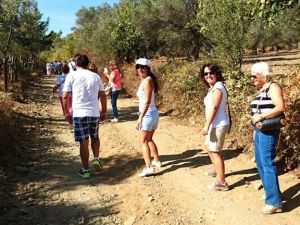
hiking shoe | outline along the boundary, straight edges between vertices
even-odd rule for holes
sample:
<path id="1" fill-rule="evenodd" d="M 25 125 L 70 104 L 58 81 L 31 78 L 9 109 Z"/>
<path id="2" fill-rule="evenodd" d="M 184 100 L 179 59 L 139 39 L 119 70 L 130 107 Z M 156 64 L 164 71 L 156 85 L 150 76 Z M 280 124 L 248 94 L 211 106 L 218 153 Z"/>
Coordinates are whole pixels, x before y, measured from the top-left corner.
<path id="1" fill-rule="evenodd" d="M 212 177 L 216 177 L 217 175 L 216 171 L 213 169 L 212 169 L 204 174 L 207 176 Z"/>
<path id="2" fill-rule="evenodd" d="M 82 168 L 78 171 L 78 175 L 83 178 L 90 178 L 91 176 L 91 174 L 89 170 L 86 170 Z"/>
<path id="3" fill-rule="evenodd" d="M 158 160 L 152 160 L 151 164 L 152 166 L 152 167 L 156 168 L 160 168 L 162 165 L 162 163 Z"/>
<path id="4" fill-rule="evenodd" d="M 152 167 L 145 167 L 142 172 L 141 171 L 138 175 L 141 177 L 149 176 L 150 175 L 154 173 L 154 168 Z"/>
<path id="5" fill-rule="evenodd" d="M 102 164 L 100 160 L 101 159 L 93 159 L 92 161 L 93 169 L 94 167 L 95 171 L 100 172 L 101 168 L 102 168 Z"/>
<path id="6" fill-rule="evenodd" d="M 262 209 L 261 213 L 262 212 L 264 214 L 268 214 L 281 213 L 283 211 L 282 208 L 283 207 L 278 207 L 270 205 L 265 205 Z"/>
<path id="7" fill-rule="evenodd" d="M 225 191 L 229 190 L 229 187 L 227 183 L 228 182 L 222 183 L 218 181 L 215 182 L 208 186 L 208 187 L 210 190 L 219 191 Z"/>
<path id="8" fill-rule="evenodd" d="M 114 118 L 110 121 L 113 123 L 115 123 L 119 122 L 119 119 L 118 118 Z"/>

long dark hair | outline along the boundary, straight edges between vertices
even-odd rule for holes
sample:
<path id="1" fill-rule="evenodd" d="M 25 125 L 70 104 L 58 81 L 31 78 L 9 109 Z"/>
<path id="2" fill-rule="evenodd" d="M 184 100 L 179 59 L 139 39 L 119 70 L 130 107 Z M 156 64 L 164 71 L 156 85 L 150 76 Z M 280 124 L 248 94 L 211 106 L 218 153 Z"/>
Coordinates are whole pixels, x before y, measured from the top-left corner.
<path id="1" fill-rule="evenodd" d="M 151 78 L 153 80 L 154 86 L 154 92 L 157 93 L 159 88 L 157 77 L 151 72 L 150 67 L 149 70 L 148 74 Z"/>
<path id="2" fill-rule="evenodd" d="M 213 73 L 216 74 L 216 80 L 219 81 L 224 82 L 225 80 L 222 74 L 221 68 L 217 65 L 216 64 L 208 63 L 209 64 L 205 64 L 201 67 L 199 75 L 203 82 L 208 86 L 209 86 L 209 85 L 205 79 L 205 78 L 204 75 L 205 77 L 204 71 L 206 67 Z"/>

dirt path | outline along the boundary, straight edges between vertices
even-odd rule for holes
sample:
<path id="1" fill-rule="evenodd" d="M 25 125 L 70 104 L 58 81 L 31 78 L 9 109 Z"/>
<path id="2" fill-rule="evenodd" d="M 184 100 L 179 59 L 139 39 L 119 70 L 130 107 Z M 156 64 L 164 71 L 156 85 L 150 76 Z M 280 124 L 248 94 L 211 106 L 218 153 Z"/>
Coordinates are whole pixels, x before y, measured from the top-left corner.
<path id="1" fill-rule="evenodd" d="M 224 151 L 227 179 L 232 188 L 227 192 L 214 192 L 207 189 L 207 185 L 214 180 L 203 175 L 210 167 L 210 161 L 202 146 L 202 140 L 199 136 L 199 124 L 193 125 L 182 125 L 166 116 L 162 116 L 155 137 L 164 166 L 153 176 L 145 178 L 138 177 L 137 172 L 144 166 L 138 142 L 138 135 L 135 129 L 137 107 L 133 99 L 121 98 L 119 102 L 120 112 L 120 122 L 116 124 L 106 122 L 101 124 L 101 155 L 105 162 L 103 170 L 100 174 L 95 174 L 91 179 L 85 180 L 77 177 L 77 171 L 80 167 L 79 149 L 61 114 L 61 109 L 58 101 L 48 102 L 47 98 L 53 78 L 43 78 L 40 83 L 33 86 L 27 91 L 31 93 L 28 104 L 17 105 L 21 117 L 28 123 L 26 138 L 21 138 L 18 145 L 32 155 L 17 166 L 13 168 L 14 177 L 10 179 L 11 193 L 9 203 L 5 209 L 6 213 L 1 216 L 0 224 L 33 225 L 94 224 L 118 224 L 133 225 L 163 224 L 167 225 L 180 224 L 226 224 L 235 225 L 239 224 L 254 225 L 295 225 L 300 223 L 300 188 L 299 179 L 291 173 L 283 174 L 279 177 L 284 200 L 284 213 L 268 216 L 260 214 L 260 210 L 264 203 L 258 199 L 264 192 L 254 189 L 259 180 L 254 164 L 250 158 L 239 149 L 228 149 Z"/>

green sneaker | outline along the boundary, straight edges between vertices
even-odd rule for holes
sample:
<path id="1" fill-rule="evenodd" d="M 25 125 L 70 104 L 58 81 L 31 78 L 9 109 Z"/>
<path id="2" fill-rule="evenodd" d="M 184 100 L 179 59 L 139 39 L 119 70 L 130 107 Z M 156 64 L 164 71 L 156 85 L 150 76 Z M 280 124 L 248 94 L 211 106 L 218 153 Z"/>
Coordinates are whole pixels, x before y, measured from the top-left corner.
<path id="1" fill-rule="evenodd" d="M 101 163 L 100 159 L 93 159 L 92 162 L 93 167 L 96 172 L 100 172 L 102 167 L 102 163 Z"/>
<path id="2" fill-rule="evenodd" d="M 88 170 L 81 169 L 78 171 L 78 175 L 83 178 L 90 178 L 91 176 L 91 172 Z"/>

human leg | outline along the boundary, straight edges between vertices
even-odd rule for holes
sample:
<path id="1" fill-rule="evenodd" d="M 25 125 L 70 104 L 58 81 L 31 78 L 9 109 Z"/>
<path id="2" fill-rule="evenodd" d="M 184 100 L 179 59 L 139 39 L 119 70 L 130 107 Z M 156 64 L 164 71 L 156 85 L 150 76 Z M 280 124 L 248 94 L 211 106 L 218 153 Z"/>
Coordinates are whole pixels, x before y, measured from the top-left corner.
<path id="1" fill-rule="evenodd" d="M 81 140 L 80 143 L 80 154 L 83 168 L 86 170 L 90 169 L 89 168 L 89 156 L 88 143 L 89 143 L 88 139 L 84 139 L 86 140 Z"/>
<path id="2" fill-rule="evenodd" d="M 91 147 L 93 152 L 94 158 L 99 158 L 100 146 L 100 141 L 99 137 L 95 138 L 96 139 L 92 138 L 91 141 Z"/>
<path id="3" fill-rule="evenodd" d="M 99 158 L 100 148 L 99 128 L 99 123 L 100 119 L 99 117 L 91 117 L 90 119 L 89 128 L 89 132 L 91 139 L 91 146 L 93 153 L 94 159 L 92 160 L 92 164 L 94 168 L 96 171 L 100 171 L 101 167 L 102 167 L 102 163 L 101 163 Z"/>
<path id="4" fill-rule="evenodd" d="M 118 115 L 117 102 L 118 97 L 119 93 L 119 91 L 112 91 L 111 94 L 111 102 L 112 108 L 113 118 L 114 118 L 118 119 Z"/>
<path id="5" fill-rule="evenodd" d="M 225 166 L 224 162 L 222 158 L 222 151 L 225 139 L 225 136 L 229 128 L 229 124 L 225 126 L 214 128 L 210 128 L 208 134 L 206 138 L 205 143 L 206 144 L 208 149 L 208 153 L 213 165 L 214 169 L 208 172 L 207 175 L 213 177 L 217 177 L 217 181 L 207 187 L 212 190 L 218 190 L 225 191 L 229 189 L 229 187 L 225 179 Z"/>
<path id="6" fill-rule="evenodd" d="M 215 170 L 217 175 L 216 176 L 218 181 L 222 182 L 223 184 L 225 181 L 225 167 L 224 162 L 222 158 L 222 153 L 220 152 L 211 152 L 210 154 L 212 155 L 214 168 Z"/>
<path id="7" fill-rule="evenodd" d="M 66 114 L 64 110 L 62 98 L 63 97 L 59 97 L 60 102 L 63 114 L 64 116 Z"/>
<path id="8" fill-rule="evenodd" d="M 153 139 L 153 137 L 155 130 L 151 131 L 149 133 L 149 139 L 148 144 L 150 149 L 151 155 L 152 157 L 153 155 L 154 160 L 159 161 L 159 156 L 157 146 Z"/>
<path id="9" fill-rule="evenodd" d="M 84 178 L 88 178 L 90 177 L 90 173 L 88 169 L 89 167 L 88 163 L 89 159 L 89 153 L 88 146 L 89 142 L 88 137 L 89 137 L 88 118 L 86 117 L 74 117 L 73 119 L 74 129 L 74 133 L 75 141 L 80 143 L 80 155 L 82 163 L 83 168 L 79 170 L 78 175 Z"/>
<path id="10" fill-rule="evenodd" d="M 254 133 L 254 139 L 255 155 L 255 159 L 256 165 L 260 178 L 264 187 L 265 184 L 264 183 L 264 173 L 262 163 L 260 149 L 260 136 L 259 131 L 258 131 Z"/>
<path id="11" fill-rule="evenodd" d="M 279 133 L 279 129 L 278 131 L 264 132 L 256 131 L 258 134 L 260 139 L 259 146 L 261 164 L 263 172 L 263 184 L 266 196 L 266 200 L 265 201 L 266 205 L 278 207 L 282 206 L 281 192 L 280 191 L 277 172 L 275 157 L 276 157 L 275 150 L 276 152 L 276 145 Z"/>
<path id="12" fill-rule="evenodd" d="M 205 140 L 206 147 L 208 151 L 209 156 L 212 162 L 214 169 L 208 172 L 207 175 L 210 176 L 214 177 L 216 176 L 219 182 L 225 182 L 225 167 L 224 162 L 222 158 L 222 154 L 221 152 L 223 148 L 224 143 L 226 134 L 229 128 L 229 124 L 225 126 L 213 128 L 210 128 Z"/>
<path id="13" fill-rule="evenodd" d="M 150 167 L 151 165 L 151 158 L 150 149 L 149 145 L 150 133 L 149 131 L 145 131 L 141 130 L 140 133 L 140 140 L 142 147 L 143 156 L 145 163 L 146 167 Z"/>

